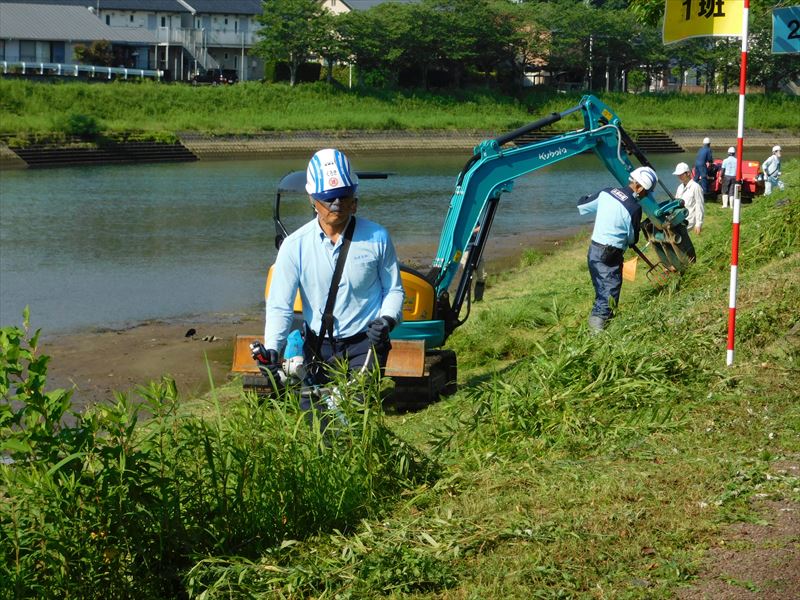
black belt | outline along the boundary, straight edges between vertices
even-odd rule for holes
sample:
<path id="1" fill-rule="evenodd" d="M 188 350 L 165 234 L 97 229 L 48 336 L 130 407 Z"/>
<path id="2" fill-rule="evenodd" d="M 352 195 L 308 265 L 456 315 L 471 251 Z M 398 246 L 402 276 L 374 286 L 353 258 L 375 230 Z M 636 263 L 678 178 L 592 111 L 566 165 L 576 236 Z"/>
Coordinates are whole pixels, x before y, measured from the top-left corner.
<path id="1" fill-rule="evenodd" d="M 623 249 L 617 247 L 609 244 L 602 244 L 593 240 L 591 240 L 591 245 L 602 248 L 609 246 L 613 247 L 621 251 L 623 251 Z"/>
<path id="2" fill-rule="evenodd" d="M 352 344 L 360 342 L 367 338 L 366 332 L 362 332 L 352 336 L 344 337 L 334 337 L 332 342 L 336 345 L 343 344 Z M 308 331 L 306 335 L 312 341 L 316 340 L 319 337 L 314 332 Z M 330 338 L 326 336 L 323 341 L 330 342 Z"/>

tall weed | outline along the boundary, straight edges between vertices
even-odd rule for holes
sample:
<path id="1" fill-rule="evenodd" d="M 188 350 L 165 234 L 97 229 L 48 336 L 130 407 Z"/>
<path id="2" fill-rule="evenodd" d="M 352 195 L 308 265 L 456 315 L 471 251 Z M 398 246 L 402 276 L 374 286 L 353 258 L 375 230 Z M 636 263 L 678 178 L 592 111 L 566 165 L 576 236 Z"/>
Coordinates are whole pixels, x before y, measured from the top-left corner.
<path id="1" fill-rule="evenodd" d="M 383 421 L 378 402 L 377 381 L 366 379 L 348 387 L 342 399 L 349 426 L 330 425 L 324 433 L 299 410 L 297 396 L 290 391 L 266 403 L 248 395 L 224 408 L 218 404 L 211 418 L 180 414 L 178 392 L 170 378 L 139 389 L 140 401 L 118 393 L 114 402 L 98 405 L 80 414 L 72 412 L 68 391 L 45 392 L 47 358 L 36 355 L 38 332 L 29 338 L 23 329 L 2 329 L 0 429 L 4 460 L 0 468 L 0 597 L 174 597 L 185 593 L 184 574 L 198 558 L 211 555 L 240 555 L 253 557 L 287 539 L 301 539 L 317 531 L 350 529 L 362 518 L 382 513 L 398 494 L 434 476 L 433 466 L 424 456 L 392 434 Z M 145 410 L 149 419 L 139 419 Z"/>

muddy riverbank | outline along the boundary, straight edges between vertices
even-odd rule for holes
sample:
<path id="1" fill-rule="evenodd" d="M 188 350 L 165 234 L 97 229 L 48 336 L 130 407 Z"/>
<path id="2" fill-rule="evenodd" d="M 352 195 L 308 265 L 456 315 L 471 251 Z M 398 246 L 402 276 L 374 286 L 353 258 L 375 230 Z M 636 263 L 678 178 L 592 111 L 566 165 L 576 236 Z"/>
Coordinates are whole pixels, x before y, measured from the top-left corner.
<path id="1" fill-rule="evenodd" d="M 39 350 L 50 357 L 47 389 L 62 388 L 74 389 L 74 403 L 77 410 L 87 405 L 112 399 L 114 391 L 129 391 L 167 375 L 175 379 L 180 393 L 185 398 L 198 396 L 208 391 L 212 384 L 218 386 L 227 382 L 232 356 L 233 343 L 237 334 L 260 334 L 263 330 L 262 306 L 237 313 L 202 314 L 170 320 L 154 320 L 119 329 L 89 329 L 53 335 L 44 332 Z M 523 252 L 530 248 L 551 253 L 580 232 L 577 228 L 550 231 L 546 236 L 511 235 L 489 240 L 486 251 L 486 269 L 490 275 L 517 265 Z M 407 247 L 401 257 L 406 262 L 426 271 L 430 261 L 423 248 Z"/>

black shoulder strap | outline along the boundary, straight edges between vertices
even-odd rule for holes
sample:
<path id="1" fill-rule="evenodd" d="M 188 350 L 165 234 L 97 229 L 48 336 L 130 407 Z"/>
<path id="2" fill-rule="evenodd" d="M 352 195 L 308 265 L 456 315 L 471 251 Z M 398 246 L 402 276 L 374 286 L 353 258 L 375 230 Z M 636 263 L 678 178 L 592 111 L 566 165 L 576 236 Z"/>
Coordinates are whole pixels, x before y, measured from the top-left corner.
<path id="1" fill-rule="evenodd" d="M 355 227 L 356 216 L 352 216 L 345 231 L 332 278 L 326 304 L 322 318 L 321 330 L 318 337 L 316 350 L 318 356 L 323 339 L 327 334 L 333 341 L 333 331 L 334 319 L 333 312 L 339 285 Z"/>

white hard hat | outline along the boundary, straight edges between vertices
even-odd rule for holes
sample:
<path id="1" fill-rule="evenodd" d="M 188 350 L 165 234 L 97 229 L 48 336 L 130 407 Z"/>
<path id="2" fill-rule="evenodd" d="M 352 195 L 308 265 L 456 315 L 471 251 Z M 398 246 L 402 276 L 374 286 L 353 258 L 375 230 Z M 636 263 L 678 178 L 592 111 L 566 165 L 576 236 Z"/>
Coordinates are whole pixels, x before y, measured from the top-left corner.
<path id="1" fill-rule="evenodd" d="M 648 191 L 653 190 L 658 180 L 656 173 L 651 167 L 640 167 L 633 170 L 630 174 L 630 180 L 638 183 Z"/>
<path id="2" fill-rule="evenodd" d="M 711 143 L 711 141 L 709 137 L 704 137 L 702 143 L 705 145 L 710 145 Z"/>
<path id="3" fill-rule="evenodd" d="M 307 176 L 306 191 L 314 199 L 328 202 L 338 198 L 352 196 L 356 193 L 358 186 L 358 176 L 351 169 L 350 163 L 345 154 L 338 150 L 329 148 L 320 150 L 314 154 L 308 165 L 306 176 Z"/>
<path id="4" fill-rule="evenodd" d="M 730 154 L 734 154 L 736 153 L 736 149 L 733 147 L 729 147 L 727 151 L 729 155 Z"/>
<path id="5" fill-rule="evenodd" d="M 691 170 L 688 164 L 684 162 L 677 163 L 677 165 L 672 175 L 680 175 L 686 173 L 690 173 Z"/>
<path id="6" fill-rule="evenodd" d="M 773 153 L 782 151 L 781 150 L 781 146 L 777 145 L 775 145 L 774 147 L 773 145 L 772 151 Z"/>

